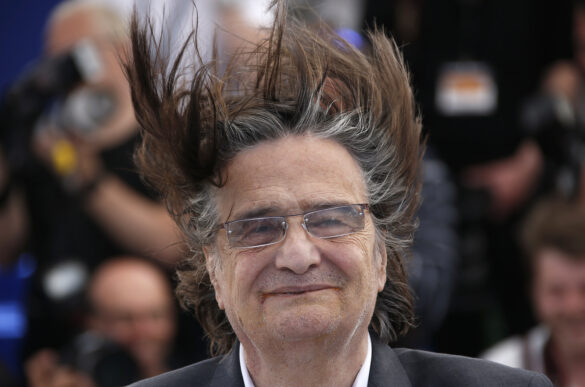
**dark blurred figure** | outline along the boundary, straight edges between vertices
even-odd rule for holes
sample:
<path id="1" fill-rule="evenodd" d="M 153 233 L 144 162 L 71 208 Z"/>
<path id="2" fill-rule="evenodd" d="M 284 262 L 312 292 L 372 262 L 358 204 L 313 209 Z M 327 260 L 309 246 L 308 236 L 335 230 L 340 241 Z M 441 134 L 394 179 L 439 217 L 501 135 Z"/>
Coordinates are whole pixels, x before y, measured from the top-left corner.
<path id="1" fill-rule="evenodd" d="M 521 118 L 524 103 L 535 91 L 545 68 L 559 58 L 567 58 L 571 55 L 570 22 L 572 4 L 570 0 L 555 2 L 524 0 L 511 2 L 500 0 L 397 0 L 390 2 L 371 0 L 366 3 L 366 22 L 381 24 L 401 43 L 414 76 L 414 82 L 430 144 L 447 163 L 456 180 L 459 248 L 459 257 L 453 296 L 445 322 L 434 339 L 434 349 L 445 352 L 474 355 L 498 338 L 528 329 L 534 322 L 526 295 L 516 290 L 527 282 L 527 276 L 519 260 L 515 234 L 519 221 L 541 193 L 556 188 L 546 180 L 554 180 L 560 169 L 555 168 L 549 172 L 548 161 L 551 155 L 542 146 L 542 141 L 529 130 Z"/>
<path id="2" fill-rule="evenodd" d="M 23 250 L 28 236 L 29 223 L 24 197 L 21 189 L 11 177 L 9 167 L 6 161 L 3 149 L 0 146 L 0 267 L 3 268 L 9 267 L 17 261 L 18 257 Z"/>
<path id="3" fill-rule="evenodd" d="M 585 208 L 583 204 L 549 200 L 540 204 L 527 219 L 522 234 L 523 244 L 530 268 L 532 301 L 540 324 L 531 329 L 526 335 L 512 337 L 498 344 L 484 353 L 482 357 L 507 365 L 537 371 L 544 373 L 554 382 L 555 386 L 585 386 Z"/>
<path id="4" fill-rule="evenodd" d="M 177 341 L 177 312 L 171 284 L 166 271 L 153 261 L 130 256 L 111 258 L 100 265 L 92 276 L 87 289 L 88 308 L 85 323 L 87 329 L 66 346 L 57 351 L 49 349 L 42 349 L 29 358 L 26 365 L 27 379 L 31 387 L 84 386 L 110 386 L 126 384 L 139 379 L 156 375 L 184 365 L 198 358 L 188 349 L 194 347 Z"/>
<path id="5" fill-rule="evenodd" d="M 25 305 L 30 278 L 35 261 L 25 251 L 26 241 L 29 234 L 29 223 L 22 187 L 12 178 L 4 154 L 0 146 L 0 385 L 8 387 L 16 386 L 22 375 L 21 360 L 23 345 L 23 340 L 26 330 L 26 310 Z"/>
<path id="6" fill-rule="evenodd" d="M 539 92 L 535 96 L 528 100 L 523 111 L 522 120 L 529 133 L 537 139 L 547 159 L 547 172 L 550 185 L 565 196 L 579 197 L 581 201 L 585 201 L 585 170 L 582 168 L 585 156 L 585 1 L 578 0 L 574 2 L 572 18 L 573 57 L 555 62 L 545 71 Z"/>
<path id="7" fill-rule="evenodd" d="M 412 256 L 408 262 L 408 282 L 415 298 L 416 324 L 403 339 L 394 345 L 430 350 L 434 349 L 434 336 L 442 325 L 449 309 L 458 262 L 459 239 L 456 228 L 458 216 L 456 202 L 456 188 L 451 173 L 445 164 L 437 155 L 433 148 L 428 146 L 424 156 L 422 166 L 422 201 L 418 212 L 419 226 L 415 233 L 412 249 Z"/>

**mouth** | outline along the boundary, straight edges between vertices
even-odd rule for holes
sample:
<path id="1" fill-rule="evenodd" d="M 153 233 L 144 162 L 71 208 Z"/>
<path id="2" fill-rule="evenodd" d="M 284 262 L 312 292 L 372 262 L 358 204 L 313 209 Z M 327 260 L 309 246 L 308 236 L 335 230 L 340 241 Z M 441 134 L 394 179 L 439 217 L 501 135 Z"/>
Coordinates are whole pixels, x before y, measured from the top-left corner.
<path id="1" fill-rule="evenodd" d="M 265 299 L 270 297 L 281 296 L 295 296 L 322 291 L 323 290 L 340 290 L 340 288 L 334 286 L 328 285 L 312 285 L 308 286 L 303 286 L 285 287 L 279 288 L 263 293 L 263 298 Z"/>

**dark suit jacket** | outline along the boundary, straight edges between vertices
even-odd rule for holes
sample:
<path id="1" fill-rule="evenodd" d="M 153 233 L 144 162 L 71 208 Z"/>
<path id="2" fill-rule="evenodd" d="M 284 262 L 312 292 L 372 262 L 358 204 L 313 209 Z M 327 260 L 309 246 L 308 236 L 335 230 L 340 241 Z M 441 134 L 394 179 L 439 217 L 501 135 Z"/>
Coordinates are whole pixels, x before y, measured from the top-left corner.
<path id="1" fill-rule="evenodd" d="M 483 387 L 510 386 L 516 387 L 525 386 L 535 387 L 540 386 L 553 386 L 544 375 L 523 370 L 511 368 L 484 360 L 405 349 L 393 349 L 372 336 L 372 358 L 368 386 L 373 387 L 383 386 L 402 387 L 453 387 L 460 386 L 464 387 L 479 386 Z M 239 343 L 231 353 L 223 357 L 217 357 L 135 383 L 131 387 L 191 387 L 195 386 L 216 387 L 244 387 L 239 361 Z"/>

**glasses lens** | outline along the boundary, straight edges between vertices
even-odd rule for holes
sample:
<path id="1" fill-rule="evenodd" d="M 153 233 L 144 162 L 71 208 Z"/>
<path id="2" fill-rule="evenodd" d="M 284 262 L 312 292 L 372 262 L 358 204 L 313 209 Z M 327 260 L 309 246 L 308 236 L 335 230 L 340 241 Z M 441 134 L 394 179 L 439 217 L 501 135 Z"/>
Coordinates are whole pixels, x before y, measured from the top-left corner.
<path id="1" fill-rule="evenodd" d="M 246 219 L 231 222 L 227 224 L 228 239 L 232 247 L 251 247 L 265 245 L 275 243 L 281 240 L 284 235 L 284 218 L 280 217 L 268 217 L 266 218 Z"/>
<path id="2" fill-rule="evenodd" d="M 315 211 L 305 215 L 305 223 L 308 232 L 317 237 L 322 238 L 328 238 L 346 235 L 363 230 L 365 222 L 363 208 L 359 205 L 344 206 Z"/>

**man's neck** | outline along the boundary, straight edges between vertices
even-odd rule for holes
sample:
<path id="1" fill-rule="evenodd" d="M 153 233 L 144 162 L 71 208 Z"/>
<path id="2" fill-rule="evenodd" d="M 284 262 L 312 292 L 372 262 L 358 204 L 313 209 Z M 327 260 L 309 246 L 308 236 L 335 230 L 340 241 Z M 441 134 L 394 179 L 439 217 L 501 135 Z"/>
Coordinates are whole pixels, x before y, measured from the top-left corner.
<path id="1" fill-rule="evenodd" d="M 352 386 L 355 379 L 366 358 L 368 346 L 368 336 L 366 331 L 365 334 L 357 335 L 342 343 L 327 339 L 317 340 L 311 340 L 307 342 L 279 343 L 279 345 L 260 349 L 244 344 L 246 366 L 256 387 L 271 386 L 296 386 L 300 385 L 341 386 Z"/>

